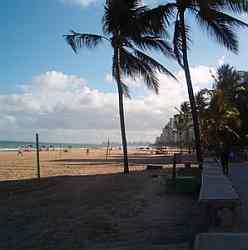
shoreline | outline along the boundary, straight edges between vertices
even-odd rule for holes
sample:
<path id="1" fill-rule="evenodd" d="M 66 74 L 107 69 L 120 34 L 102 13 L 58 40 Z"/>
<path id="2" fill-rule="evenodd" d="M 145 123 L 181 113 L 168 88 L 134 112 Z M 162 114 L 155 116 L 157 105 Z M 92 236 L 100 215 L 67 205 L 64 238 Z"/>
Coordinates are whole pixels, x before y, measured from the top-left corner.
<path id="1" fill-rule="evenodd" d="M 46 146 L 42 145 L 40 148 L 40 152 L 44 151 L 49 152 L 58 151 L 69 150 L 67 151 L 82 150 L 88 150 L 86 149 L 95 150 L 106 150 L 107 148 L 107 146 L 100 146 L 82 147 L 70 147 L 66 146 L 62 147 L 54 147 Z M 9 148 L 0 148 L 0 153 L 5 152 L 17 152 L 20 150 L 23 152 L 31 152 L 36 151 L 36 147 L 35 146 L 31 147 L 23 147 L 19 146 L 21 147 Z M 128 146 L 129 151 L 130 150 L 137 150 L 145 152 L 151 150 L 151 148 L 148 150 L 137 149 L 141 146 L 132 146 L 134 145 Z M 121 146 L 112 146 L 108 147 L 111 148 L 113 150 L 120 150 Z"/>

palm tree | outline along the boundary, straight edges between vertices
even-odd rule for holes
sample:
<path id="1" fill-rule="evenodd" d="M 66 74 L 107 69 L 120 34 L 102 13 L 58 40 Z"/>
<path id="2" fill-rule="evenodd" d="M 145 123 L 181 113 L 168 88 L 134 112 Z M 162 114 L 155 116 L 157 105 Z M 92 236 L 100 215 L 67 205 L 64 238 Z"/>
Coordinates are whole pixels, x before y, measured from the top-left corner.
<path id="1" fill-rule="evenodd" d="M 154 11 L 143 5 L 141 0 L 107 0 L 104 9 L 104 15 L 102 20 L 103 28 L 103 35 L 91 34 L 84 34 L 73 31 L 70 34 L 65 36 L 68 43 L 76 53 L 82 47 L 94 48 L 103 41 L 109 42 L 113 49 L 112 75 L 117 84 L 119 105 L 119 111 L 122 140 L 124 163 L 124 173 L 129 173 L 126 135 L 124 114 L 123 95 L 129 96 L 129 91 L 127 86 L 124 82 L 124 77 L 129 77 L 134 80 L 138 77 L 142 77 L 148 88 L 158 93 L 159 87 L 159 82 L 156 76 L 157 71 L 164 73 L 174 78 L 173 74 L 161 64 L 142 51 L 149 49 L 161 50 L 165 56 L 172 56 L 173 52 L 169 44 L 161 36 L 166 34 L 161 27 L 160 21 L 155 18 Z"/>
<path id="2" fill-rule="evenodd" d="M 188 101 L 183 101 L 185 102 L 181 103 L 180 107 L 180 111 L 179 109 L 180 113 L 181 113 L 181 112 L 185 114 L 189 114 L 191 112 L 190 107 L 190 105 Z"/>
<path id="3" fill-rule="evenodd" d="M 180 113 L 176 115 L 175 116 L 175 126 L 177 130 L 179 133 L 179 137 L 181 142 L 180 145 L 181 151 L 182 149 L 182 144 L 184 143 L 184 146 L 187 145 L 190 152 L 190 130 L 192 127 L 192 118 L 190 106 L 189 102 L 185 101 L 180 105 L 180 109 L 175 109 Z M 184 142 L 183 140 L 182 136 L 184 134 Z"/>
<path id="4" fill-rule="evenodd" d="M 174 116 L 175 122 L 175 126 L 177 134 L 179 138 L 178 143 L 179 141 L 179 147 L 181 152 L 182 152 L 183 140 L 183 133 L 188 130 L 187 129 L 188 122 L 187 118 L 184 114 L 180 113 L 181 114 L 177 114 Z"/>
<path id="5" fill-rule="evenodd" d="M 248 10 L 248 0 L 175 0 L 175 2 L 165 4 L 165 5 L 157 7 L 157 18 L 163 21 L 162 9 L 166 10 L 165 15 L 173 12 L 175 17 L 175 24 L 173 41 L 174 51 L 179 64 L 184 69 L 187 84 L 190 103 L 194 128 L 197 157 L 198 162 L 201 163 L 203 159 L 201 149 L 199 124 L 196 105 L 189 66 L 188 57 L 188 53 L 189 45 L 191 41 L 190 36 L 190 28 L 186 21 L 186 14 L 189 14 L 193 16 L 201 28 L 206 30 L 212 38 L 213 38 L 219 43 L 236 54 L 238 51 L 238 40 L 235 31 L 236 27 L 247 27 L 248 25 L 245 23 L 232 16 L 232 14 L 239 14 Z"/>
<path id="6" fill-rule="evenodd" d="M 226 147 L 229 147 L 237 142 L 240 138 L 239 134 L 237 133 L 240 127 L 240 114 L 237 108 L 231 103 L 227 99 L 224 92 L 221 90 L 216 90 L 211 93 L 211 98 L 207 112 L 206 118 L 206 122 L 207 128 L 206 126 L 208 137 L 208 143 L 218 149 L 220 142 L 224 143 Z"/>
<path id="7" fill-rule="evenodd" d="M 214 79 L 215 81 L 214 88 L 216 92 L 222 92 L 226 104 L 227 102 L 231 108 L 236 108 L 240 115 L 240 125 L 237 132 L 240 136 L 239 144 L 240 143 L 244 145 L 248 142 L 246 137 L 248 129 L 248 121 L 247 117 L 248 105 L 247 106 L 248 88 L 247 83 L 245 78 L 241 77 L 240 72 L 236 71 L 231 65 L 225 64 L 218 68 L 216 77 Z"/>

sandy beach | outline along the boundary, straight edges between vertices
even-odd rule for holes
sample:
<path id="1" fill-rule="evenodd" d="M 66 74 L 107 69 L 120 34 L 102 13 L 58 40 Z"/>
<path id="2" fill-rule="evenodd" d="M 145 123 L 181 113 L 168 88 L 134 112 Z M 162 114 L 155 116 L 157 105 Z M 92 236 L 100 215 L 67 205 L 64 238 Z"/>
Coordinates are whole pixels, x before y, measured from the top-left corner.
<path id="1" fill-rule="evenodd" d="M 72 149 L 67 152 L 61 151 L 41 151 L 40 155 L 41 177 L 58 176 L 70 176 L 93 175 L 104 174 L 119 173 L 123 172 L 122 155 L 122 151 L 117 149 L 111 151 L 110 155 L 106 161 L 106 149 L 91 149 L 88 155 L 85 149 Z M 0 152 L 0 181 L 11 180 L 17 180 L 35 178 L 37 177 L 36 151 L 32 152 L 23 152 L 23 156 L 18 156 L 17 152 Z M 129 152 L 129 162 L 131 171 L 139 171 L 144 170 L 146 164 L 158 164 L 167 165 L 168 168 L 172 162 L 172 156 L 158 155 L 153 154 L 149 151 L 146 152 L 130 149 Z"/>
<path id="2" fill-rule="evenodd" d="M 122 155 L 120 150 L 111 151 L 111 156 L 106 160 L 105 150 L 91 150 L 87 155 L 85 150 L 74 150 L 67 152 L 40 152 L 42 180 L 36 180 L 36 152 L 24 152 L 23 156 L 17 156 L 17 152 L 10 152 L 0 153 L 0 206 L 1 225 L 0 230 L 0 249 L 14 250 L 39 249 L 110 249 L 116 250 L 121 249 L 142 249 L 186 250 L 197 229 L 199 218 L 196 196 L 192 195 L 166 194 L 162 176 L 170 174 L 172 156 L 159 155 L 133 150 L 129 151 L 129 160 L 131 173 L 127 175 L 122 174 L 123 170 L 122 163 Z M 144 171 L 146 164 L 163 164 L 164 170 Z"/>

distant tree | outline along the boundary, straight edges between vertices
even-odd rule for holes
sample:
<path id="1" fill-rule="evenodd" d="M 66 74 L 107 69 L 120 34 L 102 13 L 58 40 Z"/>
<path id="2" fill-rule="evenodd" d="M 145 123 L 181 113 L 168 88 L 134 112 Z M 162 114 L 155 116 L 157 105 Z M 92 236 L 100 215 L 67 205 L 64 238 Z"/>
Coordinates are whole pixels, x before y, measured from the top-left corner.
<path id="1" fill-rule="evenodd" d="M 248 127 L 248 119 L 247 115 L 248 111 L 248 106 L 247 102 L 248 98 L 248 87 L 246 79 L 242 80 L 240 73 L 231 66 L 227 64 L 219 67 L 217 71 L 217 75 L 215 79 L 214 87 L 215 93 L 219 93 L 219 96 L 222 95 L 222 102 L 227 106 L 233 110 L 233 113 L 229 114 L 229 119 L 233 114 L 236 121 L 231 122 L 234 125 L 236 133 L 239 135 L 239 143 L 244 145 L 247 141 Z M 232 139 L 232 135 L 230 138 Z M 239 114 L 239 116 L 236 115 Z"/>
<path id="2" fill-rule="evenodd" d="M 186 144 L 189 148 L 192 140 L 190 140 L 190 130 L 192 127 L 192 117 L 189 103 L 186 101 L 180 105 L 180 109 L 177 109 L 179 112 L 180 113 L 174 116 L 175 122 L 176 131 L 179 137 L 179 142 L 180 148 L 181 150 L 183 145 L 185 146 Z"/>
<path id="3" fill-rule="evenodd" d="M 233 145 L 238 146 L 242 146 L 246 145 L 248 137 L 248 102 L 247 104 L 248 96 L 248 83 L 246 78 L 242 77 L 241 73 L 228 64 L 218 67 L 216 75 L 213 75 L 214 82 L 212 90 L 204 89 L 199 91 L 195 96 L 197 111 L 199 119 L 201 136 L 201 141 L 204 147 L 211 146 L 217 150 L 221 142 L 228 146 Z M 180 114 L 187 112 L 189 112 L 187 102 L 182 102 L 180 110 Z"/>
<path id="4" fill-rule="evenodd" d="M 153 90 L 158 94 L 159 86 L 159 82 L 156 75 L 157 71 L 164 73 L 170 77 L 174 77 L 172 73 L 161 64 L 148 55 L 143 52 L 144 50 L 151 49 L 162 51 L 165 56 L 172 56 L 172 50 L 168 43 L 162 37 L 165 33 L 155 15 L 153 10 L 143 5 L 141 0 L 107 0 L 104 9 L 104 15 L 102 20 L 103 28 L 103 35 L 89 34 L 84 34 L 73 31 L 68 35 L 65 36 L 68 43 L 76 53 L 81 47 L 94 48 L 104 41 L 109 42 L 113 49 L 112 75 L 116 82 L 118 90 L 120 123 L 122 139 L 124 162 L 124 173 L 129 173 L 126 134 L 124 112 L 123 95 L 129 96 L 129 91 L 127 86 L 124 82 L 124 77 L 130 77 L 135 80 L 138 77 L 142 77 L 148 88 Z"/>
<path id="5" fill-rule="evenodd" d="M 208 105 L 208 89 L 204 89 L 200 90 L 200 91 L 196 93 L 195 98 L 197 114 L 198 114 L 198 115 L 200 119 L 203 114 L 204 116 L 204 113 Z"/>
<path id="6" fill-rule="evenodd" d="M 248 101 L 248 82 L 243 82 L 245 83 L 243 85 L 236 88 L 234 100 L 236 107 L 238 110 L 240 114 L 241 125 L 239 130 L 240 138 L 241 136 L 241 140 L 240 142 L 242 147 L 247 147 L 248 143 Z"/>
<path id="7" fill-rule="evenodd" d="M 239 140 L 239 136 L 238 132 L 241 124 L 240 119 L 240 114 L 234 102 L 234 98 L 236 90 L 236 86 L 240 85 L 240 78 L 238 74 L 230 65 L 224 65 L 219 67 L 215 76 L 213 76 L 214 82 L 212 90 L 203 90 L 199 92 L 196 98 L 197 102 L 198 110 L 201 123 L 201 135 L 202 141 L 205 146 L 209 145 L 217 149 L 221 142 L 227 145 L 235 144 Z"/>
<path id="8" fill-rule="evenodd" d="M 186 20 L 186 14 L 189 14 L 193 16 L 201 29 L 205 30 L 209 33 L 210 37 L 215 39 L 219 43 L 236 54 L 238 51 L 238 40 L 235 31 L 237 27 L 247 27 L 246 23 L 232 16 L 243 12 L 247 12 L 248 8 L 248 0 L 176 0 L 157 9 L 157 18 L 161 20 L 164 18 L 162 14 L 168 15 L 173 13 L 176 18 L 175 23 L 173 43 L 174 45 L 174 51 L 180 66 L 184 69 L 187 84 L 193 122 L 194 128 L 197 157 L 198 161 L 202 163 L 202 156 L 200 138 L 199 122 L 198 119 L 197 110 L 192 83 L 188 59 L 188 51 L 191 40 L 190 33 L 190 27 Z"/>
<path id="9" fill-rule="evenodd" d="M 208 134 L 206 120 L 207 110 L 209 102 L 209 94 L 210 94 L 209 90 L 205 89 L 201 89 L 195 96 L 196 106 L 197 114 L 199 119 L 200 137 L 201 139 L 202 149 L 205 149 L 206 145 L 206 141 L 207 135 Z"/>
<path id="10" fill-rule="evenodd" d="M 180 106 L 180 109 L 182 113 L 187 114 L 191 113 L 190 105 L 188 101 L 184 101 Z"/>
<path id="11" fill-rule="evenodd" d="M 214 89 L 223 91 L 225 98 L 230 102 L 234 102 L 237 89 L 240 86 L 241 80 L 240 74 L 234 68 L 228 64 L 224 64 L 217 69 L 217 77 L 215 78 Z"/>
<path id="12" fill-rule="evenodd" d="M 224 143 L 227 147 L 228 146 L 236 144 L 240 137 L 237 132 L 240 126 L 240 114 L 238 110 L 232 103 L 228 102 L 223 91 L 217 90 L 213 92 L 212 91 L 212 95 L 208 110 L 208 113 L 206 121 L 208 134 L 208 144 L 213 146 L 217 150 L 219 147 L 220 143 Z"/>

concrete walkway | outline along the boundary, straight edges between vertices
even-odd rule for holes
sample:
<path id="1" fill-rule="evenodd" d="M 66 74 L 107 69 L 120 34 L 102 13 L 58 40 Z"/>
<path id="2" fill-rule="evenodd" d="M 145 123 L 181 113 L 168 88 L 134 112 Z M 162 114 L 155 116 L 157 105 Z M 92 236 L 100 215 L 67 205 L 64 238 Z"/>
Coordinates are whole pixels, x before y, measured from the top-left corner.
<path id="1" fill-rule="evenodd" d="M 248 162 L 244 163 L 235 163 L 231 164 L 230 169 L 230 177 L 232 181 L 234 186 L 240 197 L 242 205 L 241 206 L 241 214 L 240 216 L 241 230 L 245 232 L 248 232 Z"/>

